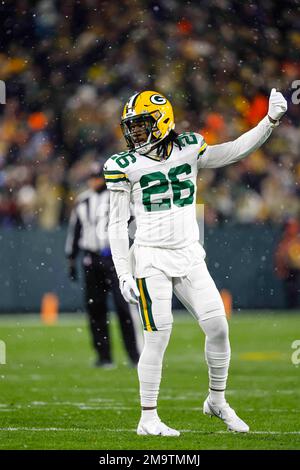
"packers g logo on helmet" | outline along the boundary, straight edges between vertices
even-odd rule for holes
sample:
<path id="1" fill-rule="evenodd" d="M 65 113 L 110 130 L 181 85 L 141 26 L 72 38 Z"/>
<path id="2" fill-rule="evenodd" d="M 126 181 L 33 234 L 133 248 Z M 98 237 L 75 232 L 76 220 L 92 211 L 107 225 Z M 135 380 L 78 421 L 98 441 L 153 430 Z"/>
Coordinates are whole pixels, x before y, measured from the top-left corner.
<path id="1" fill-rule="evenodd" d="M 158 105 L 162 104 L 166 104 L 167 102 L 166 98 L 161 95 L 157 94 L 150 96 L 150 101 L 154 104 L 158 104 Z"/>
<path id="2" fill-rule="evenodd" d="M 124 108 L 121 121 L 121 125 L 122 131 L 127 143 L 128 148 L 143 154 L 147 153 L 161 142 L 170 132 L 175 127 L 173 111 L 171 103 L 160 93 L 153 91 L 145 91 L 134 95 L 129 99 Z"/>

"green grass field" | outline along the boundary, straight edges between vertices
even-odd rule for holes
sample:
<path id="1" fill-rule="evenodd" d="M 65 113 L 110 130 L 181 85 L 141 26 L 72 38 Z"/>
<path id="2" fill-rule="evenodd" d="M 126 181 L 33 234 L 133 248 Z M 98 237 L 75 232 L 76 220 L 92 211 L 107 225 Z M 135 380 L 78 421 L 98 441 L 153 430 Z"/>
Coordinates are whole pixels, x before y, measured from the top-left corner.
<path id="1" fill-rule="evenodd" d="M 91 367 L 94 358 L 90 345 L 84 317 L 64 315 L 56 326 L 43 326 L 37 316 L 12 316 L 0 317 L 0 339 L 5 341 L 7 350 L 7 365 L 0 365 L 0 449 L 211 449 L 300 449 L 300 367 L 292 364 L 291 360 L 293 340 L 300 339 L 300 314 L 288 315 L 283 312 L 274 314 L 248 314 L 235 314 L 230 321 L 232 352 L 232 359 L 227 398 L 230 403 L 249 424 L 252 432 L 244 436 L 227 432 L 223 423 L 214 418 L 210 419 L 202 414 L 202 404 L 207 392 L 207 374 L 203 356 L 204 338 L 196 323 L 186 315 L 176 315 L 171 341 L 165 357 L 165 364 L 160 396 L 159 409 L 160 416 L 168 424 L 182 431 L 180 438 L 143 437 L 135 435 L 135 429 L 139 416 L 138 384 L 136 370 L 128 368 L 116 324 L 113 320 L 113 343 L 118 367 L 113 370 L 102 370 Z"/>

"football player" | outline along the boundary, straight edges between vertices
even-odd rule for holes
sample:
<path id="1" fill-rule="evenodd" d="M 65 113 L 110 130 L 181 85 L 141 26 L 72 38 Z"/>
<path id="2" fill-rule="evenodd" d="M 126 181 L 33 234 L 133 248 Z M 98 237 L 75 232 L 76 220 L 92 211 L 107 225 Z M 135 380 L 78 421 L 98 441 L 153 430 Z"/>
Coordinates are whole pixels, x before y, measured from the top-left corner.
<path id="1" fill-rule="evenodd" d="M 197 172 L 204 168 L 218 168 L 239 161 L 260 147 L 268 138 L 287 109 L 287 102 L 281 93 L 272 88 L 269 100 L 268 114 L 252 129 L 233 141 L 213 146 L 207 145 L 201 135 L 193 132 L 186 132 L 179 135 L 174 131 L 175 125 L 171 103 L 160 93 L 153 91 L 143 91 L 132 96 L 126 104 L 122 115 L 121 126 L 129 150 L 112 156 L 107 161 L 104 169 L 107 186 L 110 190 L 110 211 L 109 234 L 113 259 L 119 279 L 121 292 L 128 302 L 139 303 L 140 313 L 144 328 L 144 348 L 139 361 L 138 372 L 142 412 L 136 432 L 140 435 L 179 436 L 179 432 L 162 423 L 157 413 L 157 405 L 164 353 L 168 344 L 173 322 L 171 302 L 173 292 L 196 320 L 206 335 L 205 354 L 209 375 L 209 393 L 203 405 L 204 414 L 220 418 L 231 431 L 248 432 L 248 426 L 226 402 L 225 393 L 230 357 L 230 347 L 227 322 L 221 297 L 206 267 L 204 250 L 199 241 L 199 231 L 195 213 L 196 183 Z M 129 251 L 128 230 L 129 208 L 131 201 L 134 206 L 137 227 L 133 247 Z"/>

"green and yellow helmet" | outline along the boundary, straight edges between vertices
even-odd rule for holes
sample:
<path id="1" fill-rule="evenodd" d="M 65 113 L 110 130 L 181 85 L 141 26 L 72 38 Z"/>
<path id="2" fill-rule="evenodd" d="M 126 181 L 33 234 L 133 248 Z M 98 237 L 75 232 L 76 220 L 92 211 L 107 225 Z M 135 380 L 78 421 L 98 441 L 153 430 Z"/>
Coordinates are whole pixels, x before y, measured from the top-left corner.
<path id="1" fill-rule="evenodd" d="M 171 130 L 175 128 L 173 109 L 171 104 L 166 97 L 156 91 L 143 91 L 134 95 L 129 99 L 124 108 L 121 120 L 121 128 L 129 149 L 136 151 L 142 154 L 148 153 L 151 149 L 155 147 L 167 137 Z M 142 131 L 144 135 L 143 141 L 139 140 L 137 137 Z"/>

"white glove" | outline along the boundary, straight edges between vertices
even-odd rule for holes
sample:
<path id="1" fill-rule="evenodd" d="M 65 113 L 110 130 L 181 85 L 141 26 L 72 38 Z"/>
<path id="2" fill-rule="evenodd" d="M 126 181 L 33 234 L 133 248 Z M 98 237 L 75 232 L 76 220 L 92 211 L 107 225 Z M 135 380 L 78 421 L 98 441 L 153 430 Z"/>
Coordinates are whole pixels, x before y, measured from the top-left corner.
<path id="1" fill-rule="evenodd" d="M 131 274 L 124 274 L 120 276 L 119 281 L 120 289 L 123 296 L 126 301 L 127 302 L 135 304 L 138 304 L 138 299 L 137 299 L 140 295 L 139 291 L 137 287 L 136 283 Z"/>
<path id="2" fill-rule="evenodd" d="M 268 115 L 273 121 L 277 121 L 284 115 L 287 110 L 287 102 L 281 92 L 276 91 L 276 89 L 272 88 L 269 99 L 269 102 Z"/>

